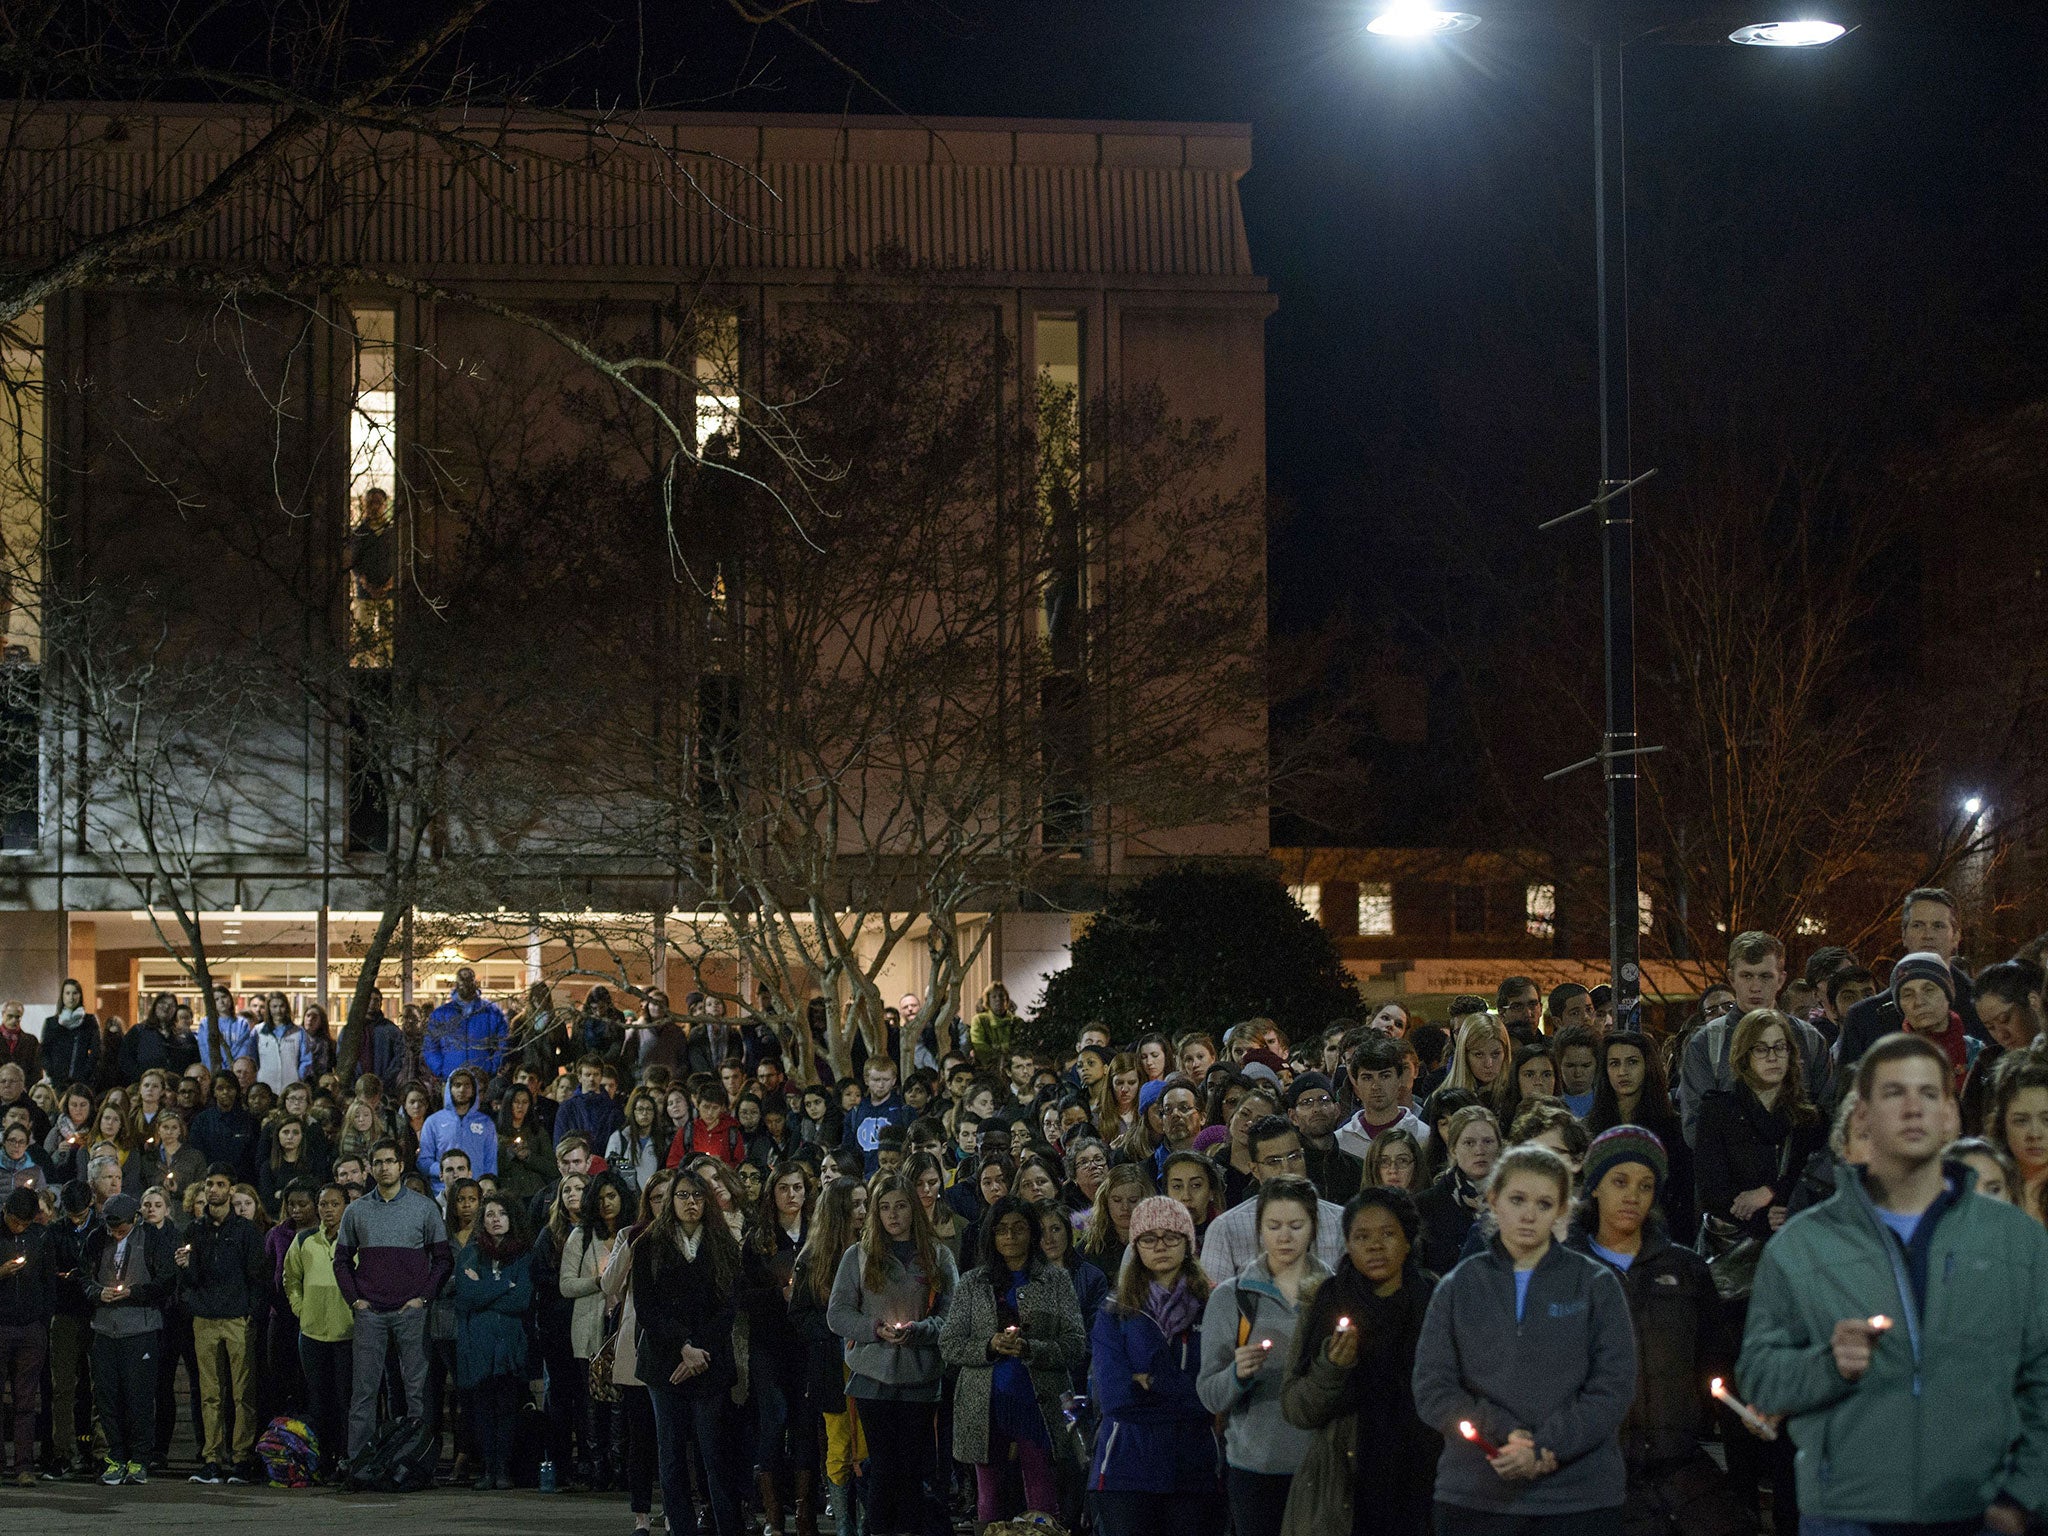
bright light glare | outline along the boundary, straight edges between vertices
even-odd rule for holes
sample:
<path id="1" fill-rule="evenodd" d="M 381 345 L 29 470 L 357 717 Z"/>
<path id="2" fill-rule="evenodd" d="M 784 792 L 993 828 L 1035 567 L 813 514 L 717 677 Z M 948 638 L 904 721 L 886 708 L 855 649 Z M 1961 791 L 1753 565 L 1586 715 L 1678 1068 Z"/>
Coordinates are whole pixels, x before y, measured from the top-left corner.
<path id="1" fill-rule="evenodd" d="M 1843 25 L 1828 21 L 1803 19 L 1747 25 L 1730 34 L 1730 40 L 1738 44 L 1773 47 L 1808 47 L 1825 45 L 1841 37 L 1847 29 Z"/>
<path id="2" fill-rule="evenodd" d="M 1962 807 L 1966 815 L 1973 817 L 1980 815 L 1985 807 L 1981 797 L 1971 796 L 1963 800 Z"/>
<path id="3" fill-rule="evenodd" d="M 1392 0 L 1368 25 L 1367 30 L 1376 35 L 1405 38 L 1429 37 L 1468 31 L 1477 26 L 1480 18 L 1475 14 L 1437 9 L 1426 0 Z"/>

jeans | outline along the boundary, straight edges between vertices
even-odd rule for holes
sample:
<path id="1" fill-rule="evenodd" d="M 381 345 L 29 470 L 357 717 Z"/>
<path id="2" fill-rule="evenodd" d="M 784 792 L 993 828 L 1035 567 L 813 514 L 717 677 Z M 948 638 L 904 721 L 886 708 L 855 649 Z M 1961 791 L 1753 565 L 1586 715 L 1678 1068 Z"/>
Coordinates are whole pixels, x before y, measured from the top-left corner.
<path id="1" fill-rule="evenodd" d="M 691 1508 L 686 1460 L 690 1441 L 696 1444 L 703 1467 L 708 1502 L 712 1510 L 714 1536 L 740 1536 L 741 1524 L 739 1491 L 732 1483 L 724 1425 L 732 1406 L 726 1392 L 692 1394 L 664 1381 L 648 1386 L 653 1412 L 665 1516 L 674 1531 L 688 1530 Z"/>
<path id="2" fill-rule="evenodd" d="M 199 1386 L 204 1426 L 201 1461 L 225 1466 L 250 1460 L 257 1435 L 256 1417 L 250 1396 L 249 1321 L 245 1318 L 193 1318 L 194 1345 L 200 1369 Z M 233 1417 L 232 1440 L 223 1402 L 224 1396 Z"/>
<path id="3" fill-rule="evenodd" d="M 350 1338 L 330 1343 L 299 1335 L 298 1354 L 306 1389 L 309 1422 L 313 1428 L 322 1465 L 330 1466 L 341 1459 L 346 1444 L 353 1371 L 353 1344 Z"/>
<path id="4" fill-rule="evenodd" d="M 407 1414 L 426 1419 L 426 1307 L 420 1306 L 384 1313 L 369 1308 L 355 1311 L 352 1345 L 352 1388 L 348 1427 L 348 1456 L 355 1458 L 378 1428 L 377 1399 L 388 1347 L 397 1346 Z"/>
<path id="5" fill-rule="evenodd" d="M 60 1313 L 51 1320 L 50 1348 L 53 1457 L 60 1460 L 90 1451 L 93 1433 L 94 1401 L 89 1365 L 92 1335 L 87 1318 Z"/>
<path id="6" fill-rule="evenodd" d="M 619 1407 L 625 1433 L 625 1476 L 631 1514 L 642 1515 L 651 1513 L 654 1470 L 657 1459 L 657 1439 L 650 1396 L 647 1387 L 621 1383 L 619 1387 L 620 1399 Z M 686 1523 L 678 1517 L 673 1528 L 680 1531 L 686 1528 Z"/>
<path id="7" fill-rule="evenodd" d="M 817 1415 L 809 1408 L 805 1358 L 757 1348 L 750 1353 L 749 1383 L 755 1414 L 754 1466 L 760 1471 L 778 1477 L 790 1466 L 808 1470 L 815 1464 L 818 1454 Z"/>
<path id="8" fill-rule="evenodd" d="M 155 1376 L 159 1331 L 122 1336 L 93 1333 L 91 1351 L 95 1403 L 107 1444 L 107 1459 L 121 1463 L 143 1463 L 152 1455 L 154 1434 Z"/>
<path id="9" fill-rule="evenodd" d="M 1214 1489 L 1167 1493 L 1143 1491 L 1098 1491 L 1093 1494 L 1098 1536 L 1213 1536 L 1221 1529 L 1223 1502 L 1216 1497 Z"/>
<path id="10" fill-rule="evenodd" d="M 873 1536 L 922 1536 L 926 1525 L 925 1485 L 935 1464 L 935 1403 L 888 1399 L 852 1399 L 854 1409 L 864 1424 L 869 1452 L 870 1520 Z"/>
<path id="11" fill-rule="evenodd" d="M 157 1372 L 154 1448 L 157 1460 L 167 1460 L 176 1427 L 177 1409 L 177 1370 L 181 1360 L 185 1366 L 190 1419 L 195 1447 L 204 1441 L 200 1371 L 194 1345 L 193 1320 L 181 1305 L 164 1308 Z"/>
<path id="12" fill-rule="evenodd" d="M 1228 1465 L 1226 1469 L 1226 1488 L 1236 1536 L 1278 1536 L 1292 1480 L 1292 1474 L 1265 1474 Z"/>
<path id="13" fill-rule="evenodd" d="M 489 1377 L 466 1392 L 465 1415 L 470 1421 L 483 1463 L 483 1471 L 495 1479 L 509 1478 L 515 1422 L 519 1408 L 526 1396 L 526 1383 L 512 1374 Z"/>
<path id="14" fill-rule="evenodd" d="M 0 1380 L 12 1385 L 12 1439 L 14 1447 L 14 1470 L 18 1473 L 33 1469 L 36 1426 L 40 1407 L 42 1373 L 48 1349 L 48 1329 L 36 1324 L 0 1326 Z"/>

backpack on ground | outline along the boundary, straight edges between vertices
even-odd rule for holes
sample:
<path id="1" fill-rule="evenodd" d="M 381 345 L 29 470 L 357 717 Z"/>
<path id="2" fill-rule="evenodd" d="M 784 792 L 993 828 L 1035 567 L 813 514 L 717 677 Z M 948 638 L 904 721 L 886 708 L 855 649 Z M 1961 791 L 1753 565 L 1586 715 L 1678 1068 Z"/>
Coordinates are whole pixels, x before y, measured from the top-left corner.
<path id="1" fill-rule="evenodd" d="M 295 1488 L 306 1488 L 314 1486 L 318 1460 L 317 1438 L 304 1419 L 290 1416 L 274 1418 L 254 1446 L 255 1454 L 263 1465 L 270 1485 Z"/>
<path id="2" fill-rule="evenodd" d="M 385 1493 L 419 1491 L 432 1488 L 439 1457 L 438 1442 L 419 1418 L 404 1418 L 382 1424 L 351 1464 L 345 1486 L 351 1491 Z"/>

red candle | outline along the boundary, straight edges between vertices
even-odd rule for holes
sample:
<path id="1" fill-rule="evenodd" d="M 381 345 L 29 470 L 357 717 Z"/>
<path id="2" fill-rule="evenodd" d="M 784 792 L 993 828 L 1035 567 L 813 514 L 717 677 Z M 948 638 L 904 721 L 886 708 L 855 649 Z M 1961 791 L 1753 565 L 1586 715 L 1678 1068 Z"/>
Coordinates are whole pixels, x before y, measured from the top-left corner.
<path id="1" fill-rule="evenodd" d="M 1475 1444 L 1489 1459 L 1499 1454 L 1499 1448 L 1480 1434 L 1475 1425 L 1470 1420 L 1460 1420 L 1458 1427 L 1460 1435 L 1468 1441 Z"/>

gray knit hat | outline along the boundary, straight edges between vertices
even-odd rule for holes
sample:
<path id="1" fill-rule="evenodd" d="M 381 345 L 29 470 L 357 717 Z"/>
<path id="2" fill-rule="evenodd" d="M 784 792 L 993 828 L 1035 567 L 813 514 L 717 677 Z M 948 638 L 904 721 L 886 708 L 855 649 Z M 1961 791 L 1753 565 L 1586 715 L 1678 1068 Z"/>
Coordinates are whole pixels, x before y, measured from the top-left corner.
<path id="1" fill-rule="evenodd" d="M 1889 985 L 1889 996 L 1895 1007 L 1899 1002 L 1899 992 L 1906 981 L 1917 979 L 1932 981 L 1939 986 L 1953 1007 L 1955 999 L 1955 981 L 1948 962 L 1934 952 L 1920 951 L 1907 954 L 1896 963 L 1891 973 Z"/>

